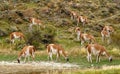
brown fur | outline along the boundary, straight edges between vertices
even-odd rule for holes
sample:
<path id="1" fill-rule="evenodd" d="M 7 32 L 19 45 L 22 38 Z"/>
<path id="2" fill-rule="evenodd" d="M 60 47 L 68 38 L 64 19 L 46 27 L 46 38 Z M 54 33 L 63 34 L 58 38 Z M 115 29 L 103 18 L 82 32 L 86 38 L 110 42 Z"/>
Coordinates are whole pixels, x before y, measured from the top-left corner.
<path id="1" fill-rule="evenodd" d="M 79 40 L 80 38 L 81 42 L 81 45 L 83 41 L 84 44 L 84 42 L 89 41 L 89 43 L 94 43 L 95 41 L 95 37 L 89 34 L 87 34 L 81 33 L 80 29 L 81 28 L 77 27 L 76 26 L 75 31 L 77 34 L 77 39 Z M 83 37 L 85 37 L 89 40 L 87 40 Z"/>
<path id="2" fill-rule="evenodd" d="M 86 46 L 89 59 L 91 58 L 91 54 L 92 54 L 96 53 L 94 54 L 96 54 L 97 57 L 96 62 L 98 62 L 98 59 L 100 63 L 100 59 L 99 59 L 102 54 L 105 54 L 108 58 L 109 56 L 109 61 L 112 61 L 112 58 L 111 57 L 106 50 L 105 47 L 101 46 L 103 45 L 95 44 L 89 44 Z M 94 50 L 93 48 L 94 46 Z M 94 52 L 94 53 L 93 53 L 91 52 Z M 92 63 L 92 60 L 91 61 Z"/>
<path id="3" fill-rule="evenodd" d="M 108 41 L 108 45 L 110 43 L 111 37 L 111 33 L 115 31 L 114 30 L 113 27 L 109 26 L 105 26 L 101 32 L 102 37 L 102 41 L 106 40 L 105 39 L 105 38 L 109 38 L 107 39 Z"/>
<path id="4" fill-rule="evenodd" d="M 75 29 L 75 33 L 76 32 L 80 31 L 80 27 L 76 27 Z"/>
<path id="5" fill-rule="evenodd" d="M 86 41 L 90 43 L 95 43 L 95 37 L 89 34 L 80 34 L 80 38 L 81 42 L 86 42 Z M 84 40 L 86 39 L 83 37 L 85 37 L 89 40 Z"/>
<path id="6" fill-rule="evenodd" d="M 112 26 L 104 26 L 103 30 L 105 31 L 114 32 L 114 30 Z"/>
<path id="7" fill-rule="evenodd" d="M 77 27 L 80 22 L 81 22 L 84 27 L 87 22 L 88 24 L 88 20 L 87 17 L 83 16 L 79 16 L 78 14 L 73 11 L 69 12 L 72 13 L 70 15 L 72 20 L 78 21 L 77 22 Z M 81 19 L 81 18 L 85 20 L 83 22 Z"/>
<path id="8" fill-rule="evenodd" d="M 73 11 L 71 11 L 71 15 L 70 13 L 71 17 L 71 19 L 76 20 L 77 18 L 77 13 L 76 13 Z"/>
<path id="9" fill-rule="evenodd" d="M 38 25 L 44 28 L 45 28 L 45 25 L 42 24 L 41 20 L 38 19 L 33 17 L 30 17 L 29 20 L 31 24 L 30 23 L 30 27 L 32 30 L 32 25 Z"/>
<path id="10" fill-rule="evenodd" d="M 84 27 L 86 23 L 88 23 L 87 17 L 83 16 L 77 16 L 77 25 L 81 22 Z M 83 22 L 81 19 L 81 18 L 84 20 Z"/>
<path id="11" fill-rule="evenodd" d="M 55 50 L 57 55 L 58 55 L 57 58 L 58 60 L 61 54 L 68 62 L 68 60 L 67 56 L 64 50 L 60 45 L 56 44 L 49 44 L 47 47 L 47 51 L 49 54 L 49 58 L 51 53 L 52 55 L 53 53 L 53 49 L 52 51 L 51 47 Z"/>
<path id="12" fill-rule="evenodd" d="M 34 22 L 37 24 L 35 25 L 40 25 L 41 24 L 41 20 L 31 17 L 30 18 L 30 22 L 33 23 L 33 18 L 34 20 Z"/>
<path id="13" fill-rule="evenodd" d="M 87 39 L 88 38 L 90 41 L 91 43 L 92 41 L 95 42 L 95 40 L 94 36 L 93 36 L 89 34 L 82 34 L 80 35 L 81 39 L 85 41 L 84 37 L 85 35 Z"/>
<path id="14" fill-rule="evenodd" d="M 25 60 L 27 56 L 28 57 L 27 53 L 28 54 L 31 55 L 33 60 L 34 60 L 34 53 L 36 50 L 34 46 L 25 46 L 18 55 L 18 63 L 20 63 L 20 59 L 21 57 L 25 57 Z M 26 51 L 30 50 L 29 51 L 29 52 Z M 29 48 L 29 49 L 28 50 L 28 48 Z"/>
<path id="15" fill-rule="evenodd" d="M 19 39 L 24 40 L 25 38 L 23 33 L 19 32 L 12 32 L 10 35 L 10 41 L 11 41 L 15 39 L 15 36 L 13 35 L 19 36 Z"/>
<path id="16" fill-rule="evenodd" d="M 109 34 L 107 31 L 103 30 L 100 32 L 105 36 Z"/>

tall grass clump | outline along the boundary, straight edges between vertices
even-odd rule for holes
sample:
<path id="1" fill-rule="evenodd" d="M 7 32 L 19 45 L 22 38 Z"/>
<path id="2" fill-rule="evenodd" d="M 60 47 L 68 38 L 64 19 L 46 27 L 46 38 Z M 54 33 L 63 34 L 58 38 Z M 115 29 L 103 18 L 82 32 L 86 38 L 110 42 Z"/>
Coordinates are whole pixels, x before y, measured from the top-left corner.
<path id="1" fill-rule="evenodd" d="M 44 29 L 42 28 L 38 28 L 37 26 L 33 26 L 32 30 L 28 31 L 26 31 L 24 32 L 27 46 L 29 44 L 30 45 L 34 45 L 37 49 L 41 49 L 40 50 L 45 48 L 45 45 L 49 43 L 53 43 L 54 42 L 55 30 L 52 26 L 49 26 Z"/>
<path id="2" fill-rule="evenodd" d="M 111 37 L 112 41 L 112 44 L 120 48 L 120 33 L 116 33 L 111 36 L 112 38 Z"/>

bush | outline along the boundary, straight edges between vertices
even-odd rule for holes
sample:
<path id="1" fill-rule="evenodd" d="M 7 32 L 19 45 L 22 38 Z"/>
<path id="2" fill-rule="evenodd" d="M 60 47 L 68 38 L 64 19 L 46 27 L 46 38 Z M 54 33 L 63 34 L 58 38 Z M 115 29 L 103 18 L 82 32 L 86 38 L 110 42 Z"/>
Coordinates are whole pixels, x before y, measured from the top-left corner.
<path id="1" fill-rule="evenodd" d="M 106 8 L 104 8 L 101 10 L 101 14 L 99 14 L 103 17 L 108 17 L 110 14 L 108 9 Z"/>
<path id="2" fill-rule="evenodd" d="M 114 34 L 110 37 L 112 37 L 112 43 L 116 46 L 120 47 L 120 33 L 115 34 L 117 33 Z"/>
<path id="3" fill-rule="evenodd" d="M 15 50 L 20 50 L 26 45 L 24 41 L 22 41 L 16 40 L 14 44 L 11 44 L 12 49 Z"/>
<path id="4" fill-rule="evenodd" d="M 44 49 L 45 44 L 52 43 L 54 42 L 55 31 L 53 27 L 51 26 L 46 27 L 44 30 L 36 28 L 38 27 L 36 26 L 34 26 L 32 30 L 29 32 L 25 32 L 26 44 L 34 45 L 37 49 Z"/>

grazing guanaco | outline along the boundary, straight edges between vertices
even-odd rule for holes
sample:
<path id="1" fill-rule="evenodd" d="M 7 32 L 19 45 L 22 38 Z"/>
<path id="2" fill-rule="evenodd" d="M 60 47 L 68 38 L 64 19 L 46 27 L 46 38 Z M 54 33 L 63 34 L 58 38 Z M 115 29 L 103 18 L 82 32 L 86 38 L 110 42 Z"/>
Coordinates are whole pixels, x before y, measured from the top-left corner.
<path id="1" fill-rule="evenodd" d="M 38 25 L 40 27 L 41 25 L 44 29 L 45 27 L 46 26 L 42 24 L 41 20 L 38 19 L 33 17 L 30 17 L 29 19 L 30 23 L 31 23 L 29 27 L 30 27 L 31 30 L 33 25 Z"/>
<path id="2" fill-rule="evenodd" d="M 95 42 L 95 37 L 93 35 L 84 33 L 85 34 L 80 34 L 81 44 L 81 46 L 84 42 L 93 43 Z"/>
<path id="3" fill-rule="evenodd" d="M 76 13 L 73 11 L 71 11 L 70 16 L 71 16 L 71 20 L 76 20 L 77 18 L 77 13 Z"/>
<path id="4" fill-rule="evenodd" d="M 36 50 L 34 46 L 28 45 L 30 46 L 25 46 L 18 55 L 18 59 L 17 60 L 19 64 L 20 62 L 21 57 L 24 57 L 24 59 L 25 57 L 24 62 L 26 62 L 26 59 L 27 57 L 29 61 L 29 56 L 32 56 L 33 61 L 35 57 L 35 55 L 34 55 Z"/>
<path id="5" fill-rule="evenodd" d="M 77 39 L 79 42 L 80 38 L 80 34 L 81 32 L 80 31 L 80 27 L 76 27 L 75 30 L 76 35 L 77 33 Z"/>
<path id="6" fill-rule="evenodd" d="M 86 23 L 88 23 L 87 17 L 81 15 L 80 17 L 77 13 L 76 13 L 73 11 L 70 12 L 71 20 L 73 20 L 77 21 L 77 27 L 80 22 L 81 22 L 84 27 Z"/>
<path id="7" fill-rule="evenodd" d="M 81 33 L 81 32 L 79 27 L 76 27 L 75 31 L 77 34 L 77 40 L 81 39 L 79 40 L 81 40 L 81 45 L 85 42 L 94 43 L 95 41 L 95 40 L 94 36 L 90 35 L 91 34 Z"/>
<path id="8" fill-rule="evenodd" d="M 81 22 L 84 27 L 87 22 L 88 22 L 87 17 L 83 16 L 77 16 L 77 27 L 80 22 Z"/>
<path id="9" fill-rule="evenodd" d="M 104 26 L 103 30 L 108 32 L 112 32 L 110 33 L 114 32 L 114 30 L 112 26 Z"/>
<path id="10" fill-rule="evenodd" d="M 104 42 L 106 37 L 107 41 L 108 45 L 109 44 L 111 40 L 111 35 L 114 31 L 113 27 L 109 26 L 105 26 L 101 32 L 102 40 Z"/>
<path id="11" fill-rule="evenodd" d="M 12 32 L 10 35 L 10 40 L 13 44 L 15 40 L 16 39 L 24 40 L 24 34 L 20 32 Z"/>
<path id="12" fill-rule="evenodd" d="M 56 61 L 59 60 L 60 55 L 61 55 L 67 60 L 65 61 L 69 61 L 69 60 L 64 50 L 60 45 L 56 44 L 49 44 L 47 47 L 48 56 L 49 60 L 51 59 L 52 60 L 53 53 L 54 54 L 56 54 Z"/>
<path id="13" fill-rule="evenodd" d="M 106 55 L 109 59 L 110 63 L 112 60 L 112 58 L 106 50 L 104 46 L 97 44 L 89 44 L 86 46 L 87 52 L 87 58 L 88 62 L 91 62 L 92 64 L 92 54 L 96 56 L 97 57 L 96 61 L 97 62 L 95 63 L 100 62 L 100 56 L 102 55 Z"/>

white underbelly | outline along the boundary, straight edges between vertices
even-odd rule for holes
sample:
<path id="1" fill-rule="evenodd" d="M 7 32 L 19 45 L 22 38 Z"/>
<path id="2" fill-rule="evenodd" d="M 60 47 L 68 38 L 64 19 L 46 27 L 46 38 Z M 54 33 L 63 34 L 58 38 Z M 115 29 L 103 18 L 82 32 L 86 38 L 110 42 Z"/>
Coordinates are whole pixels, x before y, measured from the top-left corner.
<path id="1" fill-rule="evenodd" d="M 25 52 L 26 56 L 30 56 L 29 49 L 29 47 L 27 47 L 27 50 Z"/>
<path id="2" fill-rule="evenodd" d="M 15 33 L 14 36 L 15 40 L 16 39 L 20 38 L 20 36 L 17 36 Z"/>
<path id="3" fill-rule="evenodd" d="M 91 47 L 93 55 L 96 55 L 100 53 L 101 52 L 97 50 L 93 47 Z"/>
<path id="4" fill-rule="evenodd" d="M 89 38 L 86 37 L 86 35 L 84 35 L 84 39 L 85 41 L 89 41 Z"/>
<path id="5" fill-rule="evenodd" d="M 57 49 L 56 49 L 51 46 L 50 49 L 51 47 L 51 51 L 53 54 L 57 54 Z"/>
<path id="6" fill-rule="evenodd" d="M 86 20 L 82 18 L 81 17 L 81 22 L 84 22 Z"/>

